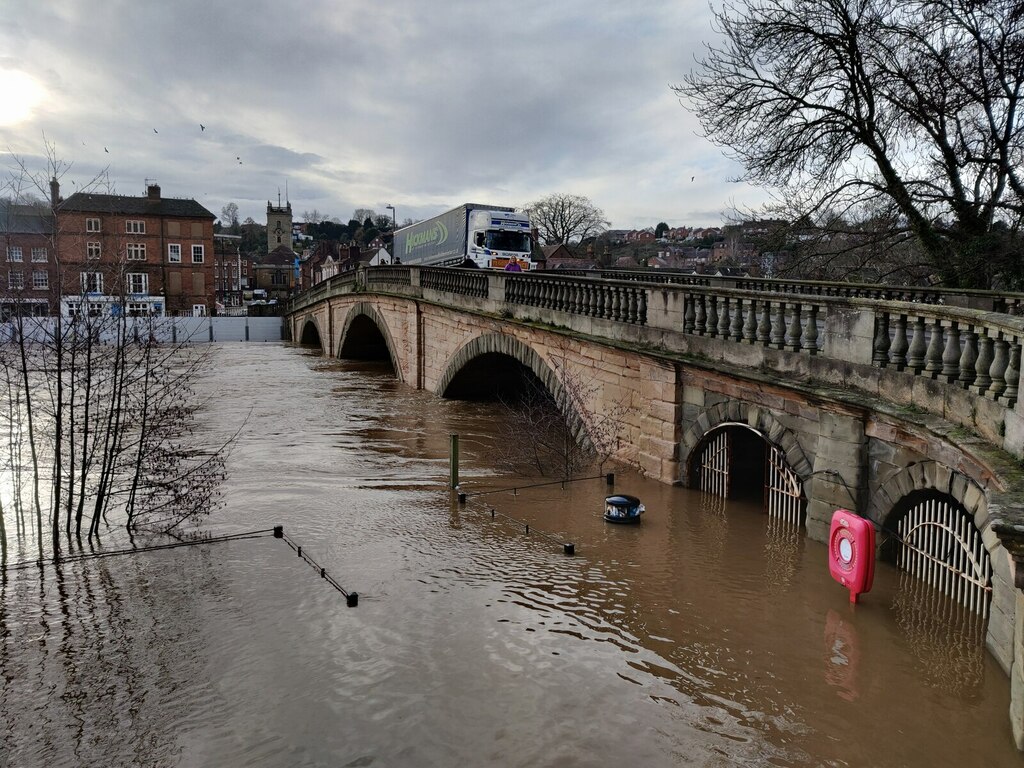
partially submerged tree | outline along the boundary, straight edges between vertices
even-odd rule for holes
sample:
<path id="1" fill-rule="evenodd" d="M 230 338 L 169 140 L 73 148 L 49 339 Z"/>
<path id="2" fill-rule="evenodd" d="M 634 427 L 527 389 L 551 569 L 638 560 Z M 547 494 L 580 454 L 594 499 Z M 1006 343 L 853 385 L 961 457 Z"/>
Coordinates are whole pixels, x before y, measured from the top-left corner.
<path id="1" fill-rule="evenodd" d="M 559 383 L 558 391 L 554 394 L 531 372 L 524 371 L 517 386 L 507 389 L 500 401 L 507 414 L 497 452 L 498 466 L 515 474 L 548 476 L 569 479 L 591 468 L 603 466 L 617 451 L 625 406 L 620 403 L 598 407 L 600 391 L 597 385 L 568 364 L 564 355 L 552 358 L 555 376 Z"/>
<path id="2" fill-rule="evenodd" d="M 203 446 L 191 433 L 201 402 L 189 395 L 206 355 L 182 338 L 176 344 L 164 318 L 130 316 L 128 265 L 124 260 L 107 266 L 104 283 L 114 289 L 101 300 L 89 294 L 73 259 L 60 251 L 58 200 L 49 210 L 36 213 L 50 223 L 48 245 L 38 253 L 52 269 L 50 313 L 36 311 L 41 306 L 20 274 L 18 263 L 7 266 L 0 288 L 0 474 L 12 481 L 0 483 L 0 560 L 6 557 L 9 533 L 2 519 L 6 512 L 14 519 L 16 536 L 23 542 L 31 539 L 41 561 L 48 549 L 54 559 L 86 537 L 91 541 L 115 521 L 132 531 L 147 529 L 168 532 L 209 512 L 222 471 L 226 445 Z M 27 184 L 43 189 L 68 166 L 54 159 L 50 146 L 48 173 L 36 178 L 20 163 L 5 186 L 14 199 Z M 6 246 L 19 234 L 15 226 L 0 227 Z M 89 265 L 91 275 L 99 266 Z"/>
<path id="3" fill-rule="evenodd" d="M 692 106 L 707 136 L 745 166 L 744 180 L 775 190 L 782 210 L 794 221 L 803 215 L 817 226 L 866 218 L 866 211 L 883 212 L 891 223 L 876 245 L 905 245 L 909 235 L 937 278 L 950 285 L 987 287 L 1000 278 L 1019 284 L 1024 277 L 1020 228 L 1024 221 L 1024 146 L 1021 100 L 1024 96 L 1024 4 L 1012 0 L 732 0 L 715 11 L 715 25 L 723 41 L 709 46 L 697 69 L 673 89 Z"/>
<path id="4" fill-rule="evenodd" d="M 604 212 L 585 196 L 557 193 L 525 205 L 522 209 L 529 214 L 532 225 L 537 228 L 539 235 L 547 245 L 568 244 L 580 241 L 585 238 L 597 236 L 608 228 L 609 222 L 605 220 Z"/>

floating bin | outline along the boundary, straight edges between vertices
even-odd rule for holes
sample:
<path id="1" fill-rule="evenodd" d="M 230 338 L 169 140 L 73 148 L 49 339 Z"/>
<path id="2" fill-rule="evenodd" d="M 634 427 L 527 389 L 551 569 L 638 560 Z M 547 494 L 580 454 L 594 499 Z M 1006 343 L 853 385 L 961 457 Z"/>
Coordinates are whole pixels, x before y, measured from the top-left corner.
<path id="1" fill-rule="evenodd" d="M 606 498 L 604 517 L 605 521 L 616 523 L 640 523 L 641 515 L 645 512 L 645 508 L 638 498 L 630 495 L 613 495 Z"/>

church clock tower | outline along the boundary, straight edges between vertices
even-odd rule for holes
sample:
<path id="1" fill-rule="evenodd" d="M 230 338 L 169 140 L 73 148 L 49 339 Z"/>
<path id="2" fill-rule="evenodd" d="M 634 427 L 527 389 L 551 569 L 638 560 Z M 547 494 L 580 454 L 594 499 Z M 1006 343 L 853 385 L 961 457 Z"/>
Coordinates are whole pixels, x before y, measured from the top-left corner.
<path id="1" fill-rule="evenodd" d="M 280 196 L 279 194 L 278 206 L 273 206 L 268 200 L 267 209 L 267 249 L 268 253 L 283 245 L 291 250 L 293 246 L 292 231 L 292 209 L 289 201 L 283 207 L 280 203 Z"/>

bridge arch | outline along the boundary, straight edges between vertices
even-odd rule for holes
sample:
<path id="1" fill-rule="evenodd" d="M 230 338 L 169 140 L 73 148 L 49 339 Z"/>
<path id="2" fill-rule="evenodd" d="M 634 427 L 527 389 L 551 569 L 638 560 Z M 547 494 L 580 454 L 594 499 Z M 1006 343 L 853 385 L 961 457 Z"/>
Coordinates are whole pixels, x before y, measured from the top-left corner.
<path id="1" fill-rule="evenodd" d="M 299 336 L 299 343 L 303 346 L 316 346 L 320 348 L 321 354 L 325 352 L 322 333 L 315 315 L 310 314 L 303 318 L 299 324 L 302 329 Z"/>
<path id="2" fill-rule="evenodd" d="M 473 338 L 461 347 L 451 356 L 435 388 L 435 393 L 443 397 L 460 371 L 476 359 L 485 355 L 500 355 L 512 358 L 533 374 L 549 392 L 566 421 L 570 431 L 578 442 L 586 447 L 593 447 L 593 442 L 587 430 L 585 421 L 574 405 L 554 370 L 535 349 L 509 334 L 488 333 Z"/>
<path id="3" fill-rule="evenodd" d="M 951 599 L 984 617 L 988 615 L 990 602 L 1000 603 L 1004 598 L 1003 592 L 1012 581 L 1007 556 L 1000 556 L 1001 545 L 990 529 L 988 502 L 983 488 L 970 478 L 935 461 L 929 460 L 912 464 L 892 473 L 877 489 L 870 500 L 867 515 L 881 526 L 888 539 L 883 538 L 882 557 L 934 587 Z"/>
<path id="4" fill-rule="evenodd" d="M 383 343 L 398 380 L 404 381 L 405 377 L 389 326 L 373 304 L 368 302 L 358 302 L 349 309 L 339 337 L 337 352 L 337 358 L 349 357 L 364 359 L 375 357 L 371 351 L 376 344 Z"/>
<path id="5" fill-rule="evenodd" d="M 683 464 L 684 472 L 683 483 L 687 484 L 692 475 L 697 449 L 710 433 L 721 427 L 729 425 L 742 426 L 760 435 L 768 444 L 776 446 L 783 454 L 790 468 L 804 481 L 812 475 L 812 466 L 795 435 L 773 416 L 771 412 L 762 407 L 736 400 L 731 400 L 710 406 L 696 418 L 686 431 L 682 440 L 682 454 L 685 458 Z"/>
<path id="6" fill-rule="evenodd" d="M 804 524 L 807 502 L 803 487 L 804 480 L 812 475 L 811 465 L 793 433 L 785 427 L 767 410 L 741 401 L 733 400 L 712 405 L 697 417 L 683 437 L 684 467 L 683 484 L 705 490 L 715 495 L 732 498 L 747 496 L 762 501 L 768 514 L 798 526 Z M 741 474 L 736 470 L 741 467 L 752 469 Z"/>

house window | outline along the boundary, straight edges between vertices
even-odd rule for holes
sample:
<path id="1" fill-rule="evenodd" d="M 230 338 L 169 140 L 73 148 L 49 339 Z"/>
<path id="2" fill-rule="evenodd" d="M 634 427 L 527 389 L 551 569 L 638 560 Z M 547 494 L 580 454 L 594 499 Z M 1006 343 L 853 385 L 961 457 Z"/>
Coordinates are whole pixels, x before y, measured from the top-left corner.
<path id="1" fill-rule="evenodd" d="M 8 289 L 20 289 L 24 288 L 24 276 L 22 272 L 14 270 L 9 271 Z"/>
<path id="2" fill-rule="evenodd" d="M 272 285 L 277 286 L 285 285 L 284 275 L 281 270 L 276 270 L 272 276 Z"/>
<path id="3" fill-rule="evenodd" d="M 87 242 L 87 258 L 92 259 L 99 259 L 101 255 L 101 242 Z"/>
<path id="4" fill-rule="evenodd" d="M 86 231 L 91 233 L 95 232 L 97 233 L 101 231 L 100 218 L 86 218 Z"/>
<path id="5" fill-rule="evenodd" d="M 129 243 L 127 246 L 127 259 L 130 260 L 140 261 L 146 259 L 146 245 L 142 243 Z"/>
<path id="6" fill-rule="evenodd" d="M 126 311 L 127 315 L 133 317 L 144 316 L 150 314 L 150 306 L 148 303 L 138 302 L 126 302 Z"/>
<path id="7" fill-rule="evenodd" d="M 82 291 L 86 293 L 103 293 L 103 275 L 99 272 L 81 272 L 81 281 Z"/>
<path id="8" fill-rule="evenodd" d="M 204 245 L 192 245 L 192 263 L 204 263 Z"/>
<path id="9" fill-rule="evenodd" d="M 126 233 L 131 234 L 145 234 L 146 230 L 144 220 L 126 220 Z"/>
<path id="10" fill-rule="evenodd" d="M 144 273 L 127 273 L 126 276 L 127 281 L 128 293 L 133 295 L 142 294 L 148 294 L 148 274 Z"/>
<path id="11" fill-rule="evenodd" d="M 181 244 L 168 244 L 168 261 L 172 263 L 181 263 Z"/>
<path id="12" fill-rule="evenodd" d="M 32 285 L 34 289 L 41 290 L 45 290 L 49 288 L 48 273 L 46 270 L 33 270 L 32 277 Z"/>
<path id="13" fill-rule="evenodd" d="M 32 262 L 40 263 L 44 263 L 48 261 L 48 255 L 47 248 L 43 247 L 33 247 L 31 251 L 31 258 Z"/>
<path id="14" fill-rule="evenodd" d="M 22 262 L 23 260 L 22 248 L 19 246 L 12 246 L 7 248 L 7 262 Z"/>

